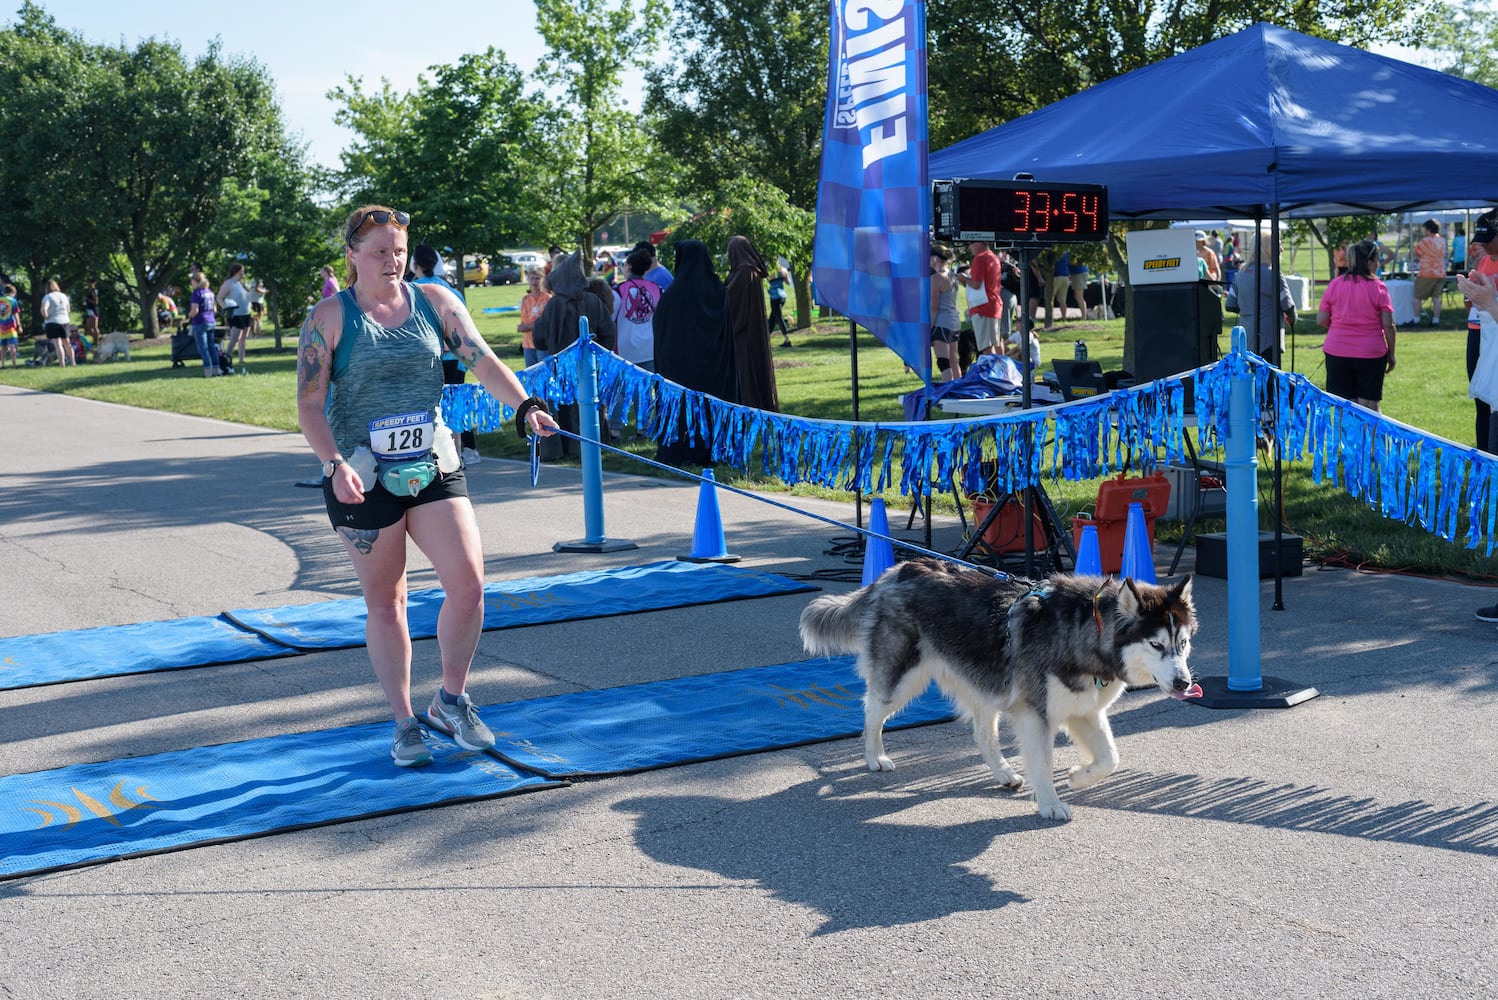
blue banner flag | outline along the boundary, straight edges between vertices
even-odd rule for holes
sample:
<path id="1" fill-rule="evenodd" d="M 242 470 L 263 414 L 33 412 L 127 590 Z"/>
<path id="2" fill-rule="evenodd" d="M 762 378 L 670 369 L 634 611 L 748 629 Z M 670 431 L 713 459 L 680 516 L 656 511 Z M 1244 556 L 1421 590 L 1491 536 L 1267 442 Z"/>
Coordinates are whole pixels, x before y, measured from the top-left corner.
<path id="1" fill-rule="evenodd" d="M 831 0 L 830 63 L 812 270 L 815 299 L 865 327 L 929 382 L 929 235 L 932 203 L 928 173 L 925 0 Z"/>

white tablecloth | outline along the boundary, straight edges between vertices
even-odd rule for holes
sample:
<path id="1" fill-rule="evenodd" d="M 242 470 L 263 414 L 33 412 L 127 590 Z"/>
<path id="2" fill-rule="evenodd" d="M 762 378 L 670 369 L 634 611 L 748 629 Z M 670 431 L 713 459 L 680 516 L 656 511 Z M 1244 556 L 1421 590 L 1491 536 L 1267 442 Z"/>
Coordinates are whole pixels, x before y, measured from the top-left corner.
<path id="1" fill-rule="evenodd" d="M 1414 286 L 1412 281 L 1408 280 L 1391 279 L 1385 282 L 1393 304 L 1393 317 L 1396 325 L 1404 325 L 1413 324 L 1416 319 L 1415 305 L 1413 291 Z"/>
<path id="2" fill-rule="evenodd" d="M 1303 276 L 1288 274 L 1284 277 L 1297 312 L 1308 312 L 1310 305 L 1310 281 Z"/>

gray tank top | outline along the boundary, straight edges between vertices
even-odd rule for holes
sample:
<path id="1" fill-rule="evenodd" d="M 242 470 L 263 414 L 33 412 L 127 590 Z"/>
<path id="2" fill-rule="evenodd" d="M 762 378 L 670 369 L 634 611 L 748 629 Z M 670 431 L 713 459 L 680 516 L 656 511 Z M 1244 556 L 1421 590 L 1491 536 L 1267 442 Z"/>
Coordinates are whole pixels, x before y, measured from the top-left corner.
<path id="1" fill-rule="evenodd" d="M 956 282 L 954 278 L 952 285 L 943 292 L 939 293 L 937 313 L 934 325 L 943 329 L 952 330 L 961 330 L 961 322 L 956 303 Z"/>
<path id="2" fill-rule="evenodd" d="M 442 349 L 439 316 L 423 294 L 406 284 L 402 289 L 411 305 L 410 316 L 397 328 L 385 328 L 370 320 L 360 309 L 351 287 L 339 292 L 344 316 L 341 337 L 334 355 L 328 418 L 341 454 L 352 455 L 356 448 L 370 445 L 369 422 L 385 417 L 427 411 L 440 421 L 439 406 L 443 390 Z"/>

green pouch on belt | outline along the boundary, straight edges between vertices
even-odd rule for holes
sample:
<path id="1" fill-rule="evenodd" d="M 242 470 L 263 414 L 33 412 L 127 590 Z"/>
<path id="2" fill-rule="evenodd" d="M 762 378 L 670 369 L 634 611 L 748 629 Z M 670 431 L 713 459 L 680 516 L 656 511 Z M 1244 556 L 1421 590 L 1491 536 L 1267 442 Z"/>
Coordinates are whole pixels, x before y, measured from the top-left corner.
<path id="1" fill-rule="evenodd" d="M 379 481 L 389 493 L 398 496 L 406 495 L 414 497 L 438 477 L 439 471 L 435 462 L 430 457 L 398 462 L 380 463 Z"/>

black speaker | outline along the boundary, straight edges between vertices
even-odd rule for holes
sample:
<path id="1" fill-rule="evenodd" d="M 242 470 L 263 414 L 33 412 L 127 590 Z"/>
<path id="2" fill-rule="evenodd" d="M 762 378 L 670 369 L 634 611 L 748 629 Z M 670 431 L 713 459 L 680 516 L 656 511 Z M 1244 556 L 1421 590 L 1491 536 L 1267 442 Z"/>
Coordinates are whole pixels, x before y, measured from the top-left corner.
<path id="1" fill-rule="evenodd" d="M 1177 374 L 1203 366 L 1218 359 L 1218 340 L 1222 327 L 1222 303 L 1207 282 L 1191 282 L 1154 285 L 1140 285 L 1131 289 L 1134 312 L 1132 345 L 1126 344 L 1124 366 L 1141 382 Z"/>

